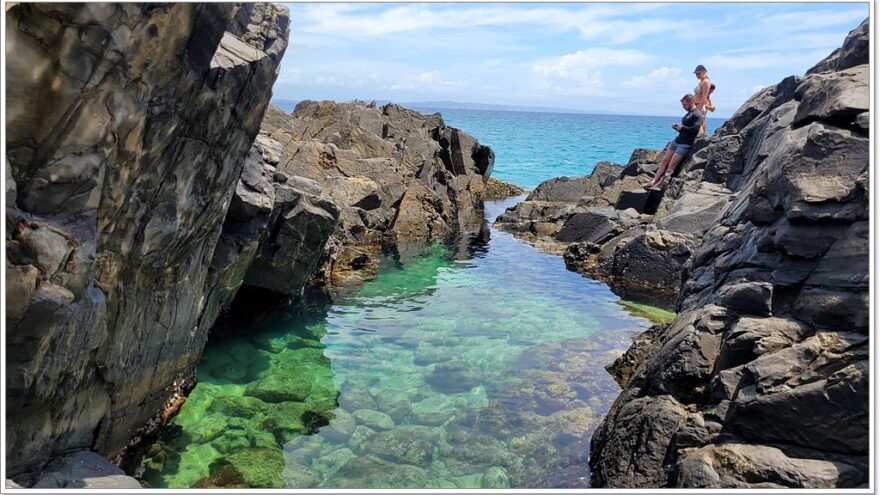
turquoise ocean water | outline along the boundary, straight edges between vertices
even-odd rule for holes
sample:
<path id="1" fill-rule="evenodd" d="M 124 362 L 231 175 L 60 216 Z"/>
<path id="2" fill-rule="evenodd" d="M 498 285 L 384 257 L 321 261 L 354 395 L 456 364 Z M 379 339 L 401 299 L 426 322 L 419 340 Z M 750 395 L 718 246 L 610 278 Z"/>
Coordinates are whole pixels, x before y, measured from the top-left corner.
<path id="1" fill-rule="evenodd" d="M 198 368 L 198 385 L 158 439 L 146 452 L 134 473 L 147 487 L 389 488 L 573 488 L 589 486 L 589 439 L 620 390 L 604 368 L 626 349 L 634 337 L 651 324 L 611 292 L 606 285 L 566 270 L 561 258 L 540 251 L 491 226 L 491 221 L 523 197 L 487 203 L 482 227 L 413 251 L 387 250 L 375 279 L 336 296 L 307 296 L 302 305 L 276 308 L 237 324 L 225 335 L 212 335 Z M 495 176 L 530 188 L 553 176 L 587 174 L 599 160 L 625 162 L 634 146 L 659 147 L 669 137 L 668 118 L 443 110 L 447 123 L 465 130 L 496 149 Z"/>

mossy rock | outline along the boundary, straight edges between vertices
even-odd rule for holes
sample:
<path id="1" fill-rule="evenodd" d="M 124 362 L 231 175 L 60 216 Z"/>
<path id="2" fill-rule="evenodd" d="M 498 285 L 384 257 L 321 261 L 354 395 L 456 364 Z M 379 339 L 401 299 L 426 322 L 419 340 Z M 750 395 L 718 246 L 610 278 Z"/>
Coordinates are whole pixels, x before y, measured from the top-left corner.
<path id="1" fill-rule="evenodd" d="M 302 402 L 311 394 L 312 386 L 311 380 L 307 376 L 283 373 L 279 373 L 266 376 L 246 388 L 244 395 L 258 398 L 266 402 L 276 403 L 296 401 L 297 402 Z"/>
<path id="2" fill-rule="evenodd" d="M 250 444 L 254 447 L 277 448 L 281 445 L 273 433 L 261 430 L 249 430 L 247 433 Z"/>
<path id="3" fill-rule="evenodd" d="M 216 412 L 228 416 L 242 418 L 254 418 L 259 414 L 267 411 L 268 407 L 267 403 L 257 397 L 245 396 L 220 396 L 213 399 L 207 409 L 209 412 Z"/>
<path id="4" fill-rule="evenodd" d="M 207 372 L 211 377 L 236 383 L 247 383 L 257 378 L 261 372 L 269 369 L 269 360 L 266 354 L 258 350 L 248 342 L 236 339 L 215 348 L 209 348 L 201 361 L 208 365 L 200 368 L 200 372 Z"/>
<path id="5" fill-rule="evenodd" d="M 245 489 L 249 487 L 243 476 L 234 468 L 229 465 L 219 469 L 212 475 L 198 480 L 193 484 L 191 488 L 203 488 L 207 489 L 222 488 L 234 488 Z"/>
<path id="6" fill-rule="evenodd" d="M 212 413 L 200 418 L 194 417 L 189 417 L 186 424 L 182 424 L 185 433 L 189 438 L 192 443 L 200 444 L 210 442 L 224 433 L 228 427 L 228 423 L 226 417 L 220 414 Z"/>
<path id="7" fill-rule="evenodd" d="M 309 409 L 305 404 L 298 402 L 283 402 L 272 406 L 266 414 L 262 424 L 262 428 L 271 432 L 275 437 L 279 443 L 284 443 L 305 433 L 307 429 L 302 420 L 303 414 Z"/>
<path id="8" fill-rule="evenodd" d="M 238 429 L 233 429 L 227 431 L 222 435 L 212 441 L 211 443 L 217 451 L 223 454 L 230 454 L 251 447 L 251 442 L 246 431 Z"/>
<path id="9" fill-rule="evenodd" d="M 257 488 L 284 488 L 284 482 L 281 476 L 285 464 L 284 457 L 281 450 L 259 447 L 240 450 L 219 460 L 220 465 L 231 467 L 239 473 L 248 487 Z"/>
<path id="10" fill-rule="evenodd" d="M 339 405 L 339 401 L 340 391 L 331 377 L 317 377 L 312 384 L 311 392 L 305 401 L 312 408 L 316 410 L 329 410 L 336 409 Z"/>

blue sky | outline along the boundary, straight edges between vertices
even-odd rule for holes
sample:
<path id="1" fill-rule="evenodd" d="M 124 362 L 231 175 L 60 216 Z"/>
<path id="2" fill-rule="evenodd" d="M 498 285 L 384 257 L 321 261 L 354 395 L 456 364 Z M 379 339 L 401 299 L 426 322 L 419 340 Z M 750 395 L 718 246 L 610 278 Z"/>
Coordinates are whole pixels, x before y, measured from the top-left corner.
<path id="1" fill-rule="evenodd" d="M 291 39 L 274 90 L 276 99 L 388 100 L 401 102 L 445 100 L 463 102 L 561 107 L 587 111 L 606 111 L 642 115 L 676 115 L 681 112 L 678 99 L 697 85 L 692 70 L 701 62 L 718 88 L 713 96 L 719 117 L 726 117 L 758 89 L 793 74 L 801 74 L 841 44 L 847 32 L 869 15 L 868 3 L 732 3 L 701 4 L 619 3 L 562 4 L 545 3 L 383 4 L 287 4 L 291 15 Z"/>

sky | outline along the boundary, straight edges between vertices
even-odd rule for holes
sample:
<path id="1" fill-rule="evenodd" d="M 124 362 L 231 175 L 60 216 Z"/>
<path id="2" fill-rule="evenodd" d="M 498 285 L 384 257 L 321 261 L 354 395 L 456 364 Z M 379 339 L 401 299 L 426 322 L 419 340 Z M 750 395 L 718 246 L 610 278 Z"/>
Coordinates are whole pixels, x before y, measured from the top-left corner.
<path id="1" fill-rule="evenodd" d="M 446 101 L 553 107 L 576 110 L 643 115 L 680 115 L 679 98 L 698 84 L 693 72 L 696 64 L 704 64 L 717 88 L 712 98 L 717 108 L 714 117 L 727 117 L 757 90 L 793 74 L 800 75 L 840 45 L 847 33 L 869 15 L 868 3 L 430 3 L 348 4 L 344 3 L 290 3 L 291 37 L 274 90 L 275 99 L 387 100 L 397 102 Z"/>

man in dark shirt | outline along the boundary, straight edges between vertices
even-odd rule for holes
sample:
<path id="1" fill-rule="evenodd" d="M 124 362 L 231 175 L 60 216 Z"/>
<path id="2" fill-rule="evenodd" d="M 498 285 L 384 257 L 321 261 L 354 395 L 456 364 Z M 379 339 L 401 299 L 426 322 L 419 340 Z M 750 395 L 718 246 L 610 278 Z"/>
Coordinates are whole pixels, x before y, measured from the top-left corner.
<path id="1" fill-rule="evenodd" d="M 644 185 L 645 189 L 656 188 L 664 179 L 667 169 L 673 171 L 687 153 L 698 135 L 705 116 L 696 106 L 693 95 L 687 93 L 681 100 L 682 108 L 688 112 L 681 120 L 681 124 L 672 124 L 672 128 L 678 131 L 679 135 L 669 143 L 654 178 L 648 183 Z"/>

